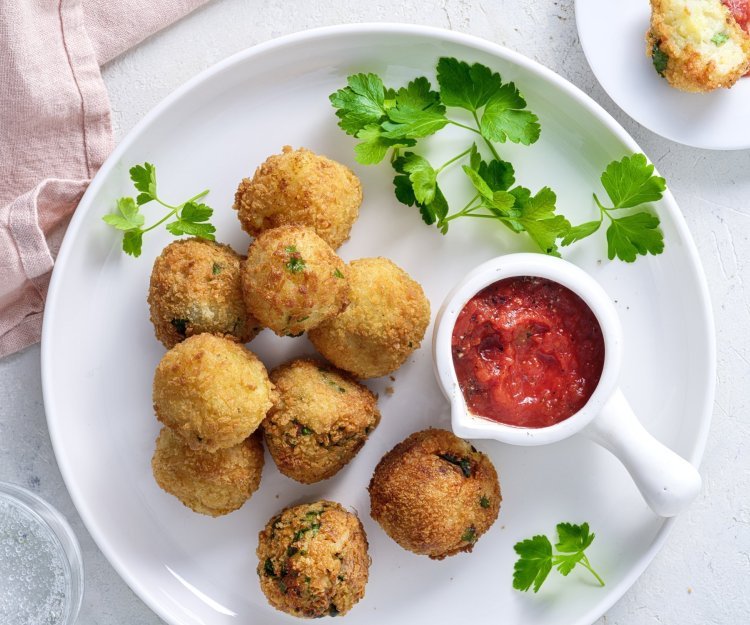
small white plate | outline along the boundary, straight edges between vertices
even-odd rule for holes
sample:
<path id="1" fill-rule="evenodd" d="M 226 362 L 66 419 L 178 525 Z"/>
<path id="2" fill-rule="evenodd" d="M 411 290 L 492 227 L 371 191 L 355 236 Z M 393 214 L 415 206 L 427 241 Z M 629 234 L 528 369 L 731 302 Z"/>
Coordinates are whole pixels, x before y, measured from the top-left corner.
<path id="1" fill-rule="evenodd" d="M 654 70 L 651 58 L 646 55 L 645 37 L 650 22 L 650 5 L 648 0 L 576 0 L 575 9 L 579 38 L 586 57 L 598 81 L 618 106 L 636 121 L 657 134 L 676 142 L 695 147 L 716 150 L 736 150 L 750 148 L 750 77 L 741 78 L 731 89 L 720 89 L 707 94 L 687 93 L 673 88 Z"/>
<path id="2" fill-rule="evenodd" d="M 255 570 L 258 532 L 272 515 L 285 506 L 326 496 L 358 511 L 369 538 L 372 565 L 365 598 L 344 618 L 349 624 L 501 622 L 505 625 L 589 625 L 632 585 L 664 542 L 672 523 L 651 514 L 623 467 L 604 450 L 580 438 L 532 449 L 479 441 L 499 471 L 504 500 L 499 520 L 470 553 L 437 562 L 401 550 L 370 517 L 366 487 L 379 458 L 410 433 L 431 426 L 450 427 L 448 406 L 432 374 L 429 330 L 422 347 L 394 376 L 369 383 L 380 395 L 381 423 L 357 457 L 333 479 L 306 487 L 281 475 L 268 457 L 260 489 L 242 509 L 216 520 L 192 512 L 156 486 L 149 463 L 159 428 L 151 404 L 153 370 L 165 351 L 154 337 L 145 300 L 153 260 L 171 239 L 162 229 L 148 234 L 139 260 L 122 254 L 119 235 L 101 221 L 119 196 L 133 192 L 126 170 L 144 159 L 156 164 L 161 192 L 175 199 L 210 187 L 206 201 L 216 209 L 217 238 L 244 253 L 249 242 L 230 207 L 238 181 L 285 144 L 308 147 L 352 166 L 363 181 L 365 200 L 350 240 L 339 251 L 345 259 L 381 255 L 390 257 L 423 285 L 435 312 L 452 286 L 472 267 L 503 252 L 533 251 L 528 239 L 466 219 L 453 222 L 447 237 L 422 223 L 418 212 L 395 201 L 390 166 L 365 167 L 353 162 L 354 141 L 339 129 L 327 95 L 344 85 L 349 74 L 372 70 L 395 86 L 421 74 L 433 78 L 437 58 L 443 55 L 484 63 L 518 84 L 542 122 L 541 140 L 532 146 L 501 145 L 501 152 L 515 163 L 518 181 L 535 190 L 549 184 L 558 194 L 558 206 L 576 223 L 595 217 L 591 195 L 607 162 L 640 149 L 621 127 L 592 100 L 548 69 L 497 45 L 457 33 L 412 26 L 360 25 L 312 31 L 273 41 L 238 54 L 199 75 L 162 102 L 121 142 L 90 186 L 69 227 L 52 280 L 47 303 L 42 350 L 43 385 L 49 428 L 59 466 L 76 506 L 97 544 L 133 590 L 170 625 L 237 625 L 299 622 L 272 609 L 261 594 Z M 715 366 L 713 327 L 705 280 L 692 239 L 670 193 L 657 204 L 666 241 L 666 253 L 629 264 L 607 261 L 604 232 L 566 250 L 566 257 L 593 275 L 617 303 L 625 335 L 622 386 L 647 429 L 696 465 L 703 453 L 712 407 Z M 512 590 L 513 543 L 539 533 L 552 533 L 560 521 L 589 522 L 597 537 L 588 556 L 608 583 L 603 589 L 577 570 L 567 580 L 554 573 L 537 596 Z M 279 339 L 266 330 L 249 345 L 270 368 L 312 348 L 305 339 Z M 470 142 L 463 130 L 445 131 L 446 139 L 432 143 L 431 154 L 444 160 Z M 459 169 L 445 193 L 469 193 Z"/>

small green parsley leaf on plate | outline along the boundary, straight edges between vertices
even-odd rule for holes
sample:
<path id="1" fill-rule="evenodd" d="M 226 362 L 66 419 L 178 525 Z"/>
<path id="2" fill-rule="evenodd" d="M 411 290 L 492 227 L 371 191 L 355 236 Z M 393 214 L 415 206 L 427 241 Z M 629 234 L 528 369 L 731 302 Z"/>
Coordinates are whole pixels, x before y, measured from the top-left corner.
<path id="1" fill-rule="evenodd" d="M 430 110 L 418 112 L 413 110 L 403 114 L 396 109 L 390 109 L 388 118 L 395 121 L 386 121 L 382 123 L 383 133 L 384 138 L 399 140 L 421 138 L 431 135 L 445 127 L 449 122 L 443 113 Z"/>
<path id="2" fill-rule="evenodd" d="M 185 203 L 180 213 L 180 219 L 184 221 L 195 223 L 205 222 L 209 220 L 213 213 L 213 209 L 205 204 L 190 201 Z"/>
<path id="3" fill-rule="evenodd" d="M 136 201 L 139 206 L 155 199 L 157 195 L 156 186 L 156 177 L 155 166 L 150 163 L 146 162 L 142 165 L 136 165 L 129 170 L 130 177 L 136 189 L 141 192 L 137 197 Z"/>
<path id="4" fill-rule="evenodd" d="M 450 122 L 445 116 L 445 107 L 440 101 L 439 93 L 431 90 L 430 82 L 424 77 L 419 77 L 397 91 L 395 97 L 395 105 L 387 110 L 388 120 L 381 124 L 387 138 L 396 139 L 413 139 L 425 137 L 438 131 Z"/>
<path id="5" fill-rule="evenodd" d="M 213 209 L 204 204 L 200 204 L 189 201 L 184 205 L 179 213 L 179 218 L 172 222 L 166 224 L 166 227 L 169 232 L 177 236 L 185 234 L 211 240 L 215 239 L 214 234 L 216 230 L 212 224 L 206 223 L 213 213 Z"/>
<path id="6" fill-rule="evenodd" d="M 407 206 L 417 205 L 424 222 L 429 225 L 438 222 L 438 227 L 442 229 L 444 225 L 443 221 L 448 211 L 448 204 L 436 180 L 436 172 L 425 158 L 412 153 L 407 152 L 394 161 L 393 165 L 398 175 L 394 177 L 395 194 L 399 201 Z"/>
<path id="7" fill-rule="evenodd" d="M 541 129 L 538 118 L 533 112 L 525 110 L 526 104 L 525 100 L 512 82 L 503 85 L 492 97 L 487 104 L 481 119 L 480 128 L 482 136 L 491 141 L 520 143 L 526 145 L 530 145 L 538 140 Z"/>
<path id="8" fill-rule="evenodd" d="M 348 86 L 333 93 L 329 98 L 333 106 L 337 108 L 336 114 L 339 118 L 339 126 L 348 134 L 355 136 L 366 126 L 370 124 L 379 124 L 386 114 L 385 103 L 385 90 L 382 80 L 375 74 L 370 73 L 366 74 L 360 73 L 348 77 L 347 82 Z"/>
<path id="9" fill-rule="evenodd" d="M 497 93 L 503 85 L 500 75 L 489 68 L 478 63 L 472 65 L 454 58 L 441 57 L 437 65 L 437 79 L 440 86 L 440 97 L 444 105 L 459 107 L 474 112 L 487 104 L 491 97 Z"/>
<path id="10" fill-rule="evenodd" d="M 587 523 L 576 525 L 568 523 L 561 523 L 557 525 L 558 541 L 555 545 L 556 550 L 559 552 L 556 564 L 557 569 L 566 577 L 575 566 L 584 556 L 584 551 L 594 540 L 595 534 L 589 532 L 589 527 Z"/>
<path id="11" fill-rule="evenodd" d="M 513 583 L 513 588 L 522 591 L 527 591 L 533 586 L 536 594 L 552 569 L 552 546 L 548 538 L 543 535 L 537 535 L 515 544 L 514 549 L 519 556 L 514 566 Z"/>
<path id="12" fill-rule="evenodd" d="M 533 197 L 525 193 L 516 195 L 516 204 L 520 211 L 520 215 L 515 219 L 529 234 L 542 251 L 548 254 L 559 256 L 556 241 L 567 233 L 570 228 L 570 224 L 566 218 L 561 215 L 555 214 L 556 208 L 556 194 L 548 187 L 544 187 Z"/>
<path id="13" fill-rule="evenodd" d="M 641 212 L 612 220 L 607 232 L 608 252 L 608 257 L 611 261 L 616 256 L 626 262 L 635 262 L 637 255 L 649 254 L 656 255 L 661 254 L 664 249 L 664 242 L 662 232 L 657 229 L 660 223 L 658 217 L 646 212 Z"/>
<path id="14" fill-rule="evenodd" d="M 180 219 L 166 224 L 167 231 L 176 236 L 184 235 L 188 235 L 210 240 L 215 240 L 215 228 L 212 224 L 206 223 L 196 223 Z"/>
<path id="15" fill-rule="evenodd" d="M 142 250 L 142 242 L 143 232 L 139 229 L 124 231 L 123 240 L 123 244 L 122 248 L 125 253 L 135 257 L 139 257 Z"/>
<path id="16" fill-rule="evenodd" d="M 376 164 L 382 161 L 385 157 L 388 151 L 392 148 L 410 147 L 416 144 L 415 140 L 407 138 L 392 138 L 387 136 L 380 124 L 369 124 L 357 133 L 357 138 L 363 140 L 354 147 L 357 162 L 364 164 Z"/>
<path id="17" fill-rule="evenodd" d="M 117 200 L 117 208 L 120 214 L 109 214 L 104 216 L 103 219 L 106 223 L 120 230 L 126 231 L 138 229 L 144 224 L 145 218 L 139 211 L 139 207 L 132 197 L 123 197 Z"/>
<path id="18" fill-rule="evenodd" d="M 653 175 L 654 166 L 648 162 L 644 154 L 636 154 L 625 157 L 619 161 L 613 161 L 609 163 L 601 177 L 601 182 L 609 197 L 615 209 L 636 207 L 641 204 L 660 200 L 666 187 L 664 178 Z"/>
<path id="19" fill-rule="evenodd" d="M 423 112 L 429 110 L 433 112 L 445 114 L 445 107 L 440 100 L 440 94 L 432 90 L 430 82 L 424 77 L 418 77 L 397 91 L 394 98 L 395 102 L 395 106 L 388 111 L 389 117 L 394 121 L 401 121 L 398 117 L 406 115 L 412 112 Z"/>
<path id="20" fill-rule="evenodd" d="M 561 244 L 563 246 L 567 246 L 573 243 L 589 236 L 598 230 L 602 222 L 601 217 L 600 220 L 586 222 L 570 228 L 562 239 Z"/>
<path id="21" fill-rule="evenodd" d="M 476 190 L 482 197 L 491 202 L 493 199 L 493 190 L 480 174 L 479 172 L 464 164 L 463 170 L 472 182 L 472 184 Z"/>
<path id="22" fill-rule="evenodd" d="M 495 159 L 486 162 L 481 159 L 476 169 L 480 176 L 488 185 L 494 191 L 502 190 L 505 191 L 511 188 L 515 181 L 515 172 L 512 164 L 503 160 Z"/>
<path id="23" fill-rule="evenodd" d="M 436 189 L 436 171 L 424 157 L 407 151 L 401 159 L 399 170 L 408 175 L 410 180 L 416 201 L 421 204 L 429 204 L 434 200 Z"/>

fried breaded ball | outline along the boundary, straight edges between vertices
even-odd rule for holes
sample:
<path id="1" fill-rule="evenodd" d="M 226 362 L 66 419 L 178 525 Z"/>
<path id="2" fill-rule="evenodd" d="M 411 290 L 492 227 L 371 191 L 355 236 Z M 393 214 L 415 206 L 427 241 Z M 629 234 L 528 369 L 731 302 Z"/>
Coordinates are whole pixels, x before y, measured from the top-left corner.
<path id="1" fill-rule="evenodd" d="M 259 487 L 264 460 L 264 454 L 259 432 L 255 433 L 240 444 L 212 452 L 191 449 L 182 438 L 167 427 L 163 427 L 156 441 L 156 448 L 152 460 L 152 470 L 157 483 L 165 491 L 175 496 L 186 506 L 199 513 L 214 516 L 224 515 L 241 507 Z"/>
<path id="2" fill-rule="evenodd" d="M 202 333 L 211 333 L 244 343 L 252 339 L 260 330 L 257 321 L 247 314 L 242 295 L 240 273 L 242 258 L 228 246 L 203 239 L 194 238 L 174 241 L 167 246 L 155 260 L 151 275 L 148 299 L 151 320 L 154 326 L 156 336 L 168 349 L 189 336 Z"/>
<path id="3" fill-rule="evenodd" d="M 337 503 L 324 500 L 287 508 L 272 518 L 260 533 L 257 554 L 259 561 L 257 569 L 262 590 L 272 606 L 291 615 L 302 617 L 336 616 L 345 614 L 364 596 L 370 562 L 367 539 L 360 520 Z"/>
<path id="4" fill-rule="evenodd" d="M 488 457 L 449 431 L 438 429 L 430 429 L 413 434 L 397 445 L 381 459 L 375 470 L 368 488 L 371 502 L 371 515 L 391 538 L 405 549 L 437 559 L 472 550 L 476 542 L 490 527 L 498 516 L 501 500 L 501 496 L 497 473 Z"/>
<path id="5" fill-rule="evenodd" d="M 276 394 L 261 360 L 243 346 L 223 338 L 207 334 L 198 334 L 179 343 L 164 355 L 155 372 L 153 387 L 153 403 L 157 418 L 183 438 L 192 449 L 210 451 L 233 446 L 240 443 L 256 430 L 271 407 Z"/>
<path id="6" fill-rule="evenodd" d="M 276 387 L 278 398 L 262 425 L 269 451 L 280 471 L 289 477 L 303 483 L 313 483 L 333 476 L 354 457 L 364 444 L 370 432 L 378 425 L 380 418 L 376 396 L 368 389 L 354 380 L 349 375 L 322 362 L 308 359 L 299 359 L 283 365 L 271 372 L 270 377 Z"/>
<path id="7" fill-rule="evenodd" d="M 348 167 L 304 148 L 294 150 L 289 146 L 284 146 L 282 154 L 270 156 L 256 171 L 252 179 L 243 179 L 237 189 L 233 208 L 237 211 L 243 229 L 253 237 L 265 230 L 283 225 L 302 225 L 311 227 L 335 250 L 348 238 L 362 201 L 362 189 L 359 179 Z"/>
<path id="8" fill-rule="evenodd" d="M 330 246 L 310 228 L 298 226 L 283 226 L 262 232 L 250 246 L 242 274 L 242 288 L 246 308 L 265 326 L 282 336 L 299 334 L 338 314 L 347 306 L 349 289 L 346 266 Z"/>
<path id="9" fill-rule="evenodd" d="M 707 92 L 721 87 L 730 88 L 750 69 L 750 37 L 740 26 L 721 0 L 651 0 L 652 11 L 650 28 L 646 36 L 647 54 L 651 56 L 656 69 L 673 87 L 690 92 Z"/>
<path id="10" fill-rule="evenodd" d="M 419 348 L 430 319 L 430 305 L 420 285 L 390 260 L 383 258 L 368 258 L 352 261 L 349 265 L 350 303 L 346 310 L 338 316 L 326 321 L 309 332 L 309 338 L 319 352 L 334 365 L 351 373 L 359 378 L 379 377 L 393 372 L 401 366 L 413 351 Z"/>

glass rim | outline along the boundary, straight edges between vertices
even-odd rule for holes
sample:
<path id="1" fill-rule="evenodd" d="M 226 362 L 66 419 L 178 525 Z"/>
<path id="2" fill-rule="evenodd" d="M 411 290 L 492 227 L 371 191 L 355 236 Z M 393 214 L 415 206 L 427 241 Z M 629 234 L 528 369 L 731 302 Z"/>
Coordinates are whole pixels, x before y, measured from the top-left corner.
<path id="1" fill-rule="evenodd" d="M 56 508 L 38 495 L 27 489 L 16 484 L 0 481 L 0 497 L 29 515 L 54 542 L 62 562 L 66 586 L 66 596 L 63 615 L 58 625 L 73 625 L 76 621 L 81 608 L 84 590 L 84 575 L 82 554 L 78 540 L 66 519 Z"/>

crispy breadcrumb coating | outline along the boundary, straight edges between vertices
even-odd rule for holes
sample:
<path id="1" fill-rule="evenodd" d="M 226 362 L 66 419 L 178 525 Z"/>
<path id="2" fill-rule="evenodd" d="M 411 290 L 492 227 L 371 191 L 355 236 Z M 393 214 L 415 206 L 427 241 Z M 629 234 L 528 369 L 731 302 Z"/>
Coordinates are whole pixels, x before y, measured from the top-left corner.
<path id="1" fill-rule="evenodd" d="M 464 551 L 470 552 L 479 538 L 489 529 L 498 516 L 501 500 L 501 494 L 497 474 L 489 458 L 447 430 L 430 429 L 412 434 L 384 456 L 376 467 L 369 486 L 372 516 L 392 539 L 405 549 L 435 559 L 441 559 Z"/>
<path id="2" fill-rule="evenodd" d="M 650 28 L 646 36 L 647 54 L 652 57 L 656 70 L 674 87 L 689 92 L 706 92 L 721 88 L 730 88 L 750 69 L 750 36 L 739 26 L 729 10 L 718 0 L 651 0 L 652 11 Z"/>
<path id="3" fill-rule="evenodd" d="M 262 590 L 273 607 L 294 616 L 311 618 L 344 615 L 364 596 L 370 562 L 367 537 L 357 516 L 347 511 L 338 503 L 324 500 L 287 508 L 272 518 L 260 533 L 257 554 L 259 560 L 257 570 Z"/>
<path id="4" fill-rule="evenodd" d="M 214 451 L 239 444 L 257 429 L 271 407 L 276 394 L 262 362 L 251 352 L 244 347 L 226 339 L 208 334 L 199 334 L 179 343 L 164 355 L 155 372 L 153 387 L 153 402 L 157 418 L 183 438 L 192 449 Z"/>
<path id="5" fill-rule="evenodd" d="M 167 246 L 155 260 L 151 275 L 148 299 L 151 320 L 154 326 L 156 337 L 169 349 L 187 337 L 205 332 L 222 336 L 244 344 L 252 339 L 260 330 L 258 322 L 247 314 L 242 296 L 240 272 L 242 258 L 228 246 L 204 239 L 195 238 L 174 241 Z"/>
<path id="6" fill-rule="evenodd" d="M 242 272 L 242 288 L 247 309 L 265 326 L 281 336 L 301 334 L 338 314 L 347 306 L 349 289 L 346 266 L 329 245 L 310 228 L 299 226 L 282 226 L 261 233 L 249 248 L 248 257 Z"/>
<path id="7" fill-rule="evenodd" d="M 346 310 L 338 316 L 324 322 L 309 332 L 308 336 L 315 347 L 330 362 L 359 378 L 370 378 L 386 375 L 398 369 L 415 350 L 419 348 L 430 320 L 430 305 L 420 285 L 390 260 L 383 258 L 367 258 L 353 261 L 349 264 L 350 302 Z"/>
<path id="8" fill-rule="evenodd" d="M 182 438 L 167 427 L 163 427 L 156 441 L 156 448 L 152 460 L 152 469 L 156 481 L 162 489 L 176 497 L 186 506 L 199 513 L 214 516 L 224 515 L 241 507 L 259 487 L 264 461 L 264 454 L 259 432 L 254 434 L 238 445 L 213 452 L 191 449 Z"/>
<path id="9" fill-rule="evenodd" d="M 313 483 L 333 476 L 356 455 L 380 420 L 376 396 L 368 389 L 343 372 L 320 361 L 308 359 L 298 359 L 277 368 L 270 375 L 278 394 L 278 398 L 262 425 L 269 452 L 282 473 L 302 483 Z"/>
<path id="10" fill-rule="evenodd" d="M 337 249 L 349 236 L 351 228 L 358 215 L 359 207 L 362 201 L 362 189 L 358 177 L 346 166 L 304 148 L 294 150 L 289 146 L 284 146 L 282 154 L 270 156 L 256 171 L 252 179 L 244 178 L 237 189 L 233 208 L 237 211 L 243 229 L 252 236 L 258 236 L 262 231 L 284 225 L 302 225 L 312 227 L 332 248 Z"/>

